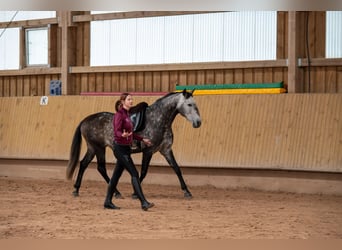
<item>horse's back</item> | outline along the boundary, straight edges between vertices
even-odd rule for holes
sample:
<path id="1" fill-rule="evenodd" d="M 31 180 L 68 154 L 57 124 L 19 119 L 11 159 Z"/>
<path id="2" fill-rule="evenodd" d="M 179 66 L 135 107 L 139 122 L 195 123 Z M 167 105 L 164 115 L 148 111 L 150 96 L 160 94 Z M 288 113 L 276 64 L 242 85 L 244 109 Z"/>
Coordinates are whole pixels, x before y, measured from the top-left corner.
<path id="1" fill-rule="evenodd" d="M 104 147 L 108 146 L 112 146 L 113 138 L 113 119 L 114 113 L 108 112 L 98 112 L 88 116 L 81 122 L 80 126 L 81 132 L 88 144 Z"/>

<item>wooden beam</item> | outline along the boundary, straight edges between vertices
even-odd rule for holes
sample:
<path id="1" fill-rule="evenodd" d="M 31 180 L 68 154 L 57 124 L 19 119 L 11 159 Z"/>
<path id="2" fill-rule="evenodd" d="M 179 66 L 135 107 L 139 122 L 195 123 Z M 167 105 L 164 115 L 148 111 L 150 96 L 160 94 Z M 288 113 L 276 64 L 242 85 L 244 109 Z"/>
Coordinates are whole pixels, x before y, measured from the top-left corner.
<path id="1" fill-rule="evenodd" d="M 311 58 L 310 61 L 310 66 L 317 67 L 321 66 L 326 67 L 335 66 L 339 67 L 342 66 L 342 59 L 340 58 L 329 58 L 331 59 L 323 58 Z M 301 60 L 301 65 L 298 66 L 302 67 L 307 67 L 308 65 L 308 59 L 305 58 Z"/>
<path id="2" fill-rule="evenodd" d="M 43 19 L 26 20 L 20 21 L 14 21 L 10 23 L 8 22 L 0 22 L 0 29 L 7 28 L 11 28 L 22 27 L 26 28 L 33 27 L 47 26 L 49 24 L 57 24 L 58 22 L 58 18 L 47 18 Z"/>
<path id="3" fill-rule="evenodd" d="M 86 22 L 93 21 L 110 20 L 119 19 L 138 18 L 149 17 L 168 16 L 183 15 L 196 14 L 215 13 L 217 12 L 209 11 L 134 11 L 130 12 L 121 12 L 111 13 L 97 14 L 83 15 L 79 15 L 73 16 L 73 22 Z M 221 11 L 216 11 L 219 12 L 223 12 Z"/>
<path id="4" fill-rule="evenodd" d="M 71 37 L 69 29 L 69 27 L 71 23 L 71 12 L 69 11 L 60 11 L 58 13 L 60 20 L 59 25 L 61 29 L 61 73 L 62 91 L 62 95 L 67 95 L 72 93 L 70 89 L 71 83 L 71 76 L 69 71 L 70 63 L 70 56 L 72 52 L 69 50 L 71 49 L 69 45 L 72 42 L 70 41 Z"/>
<path id="5" fill-rule="evenodd" d="M 29 67 L 19 70 L 0 70 L 0 76 L 13 76 L 32 75 L 48 75 L 59 74 L 61 73 L 61 69 L 57 67 L 53 68 L 41 67 Z"/>
<path id="6" fill-rule="evenodd" d="M 288 23 L 288 91 L 289 93 L 293 93 L 300 92 L 299 89 L 300 91 L 298 80 L 298 68 L 297 41 L 298 37 L 297 30 L 298 23 L 297 18 L 297 12 L 295 11 L 291 11 L 289 12 Z"/>
<path id="7" fill-rule="evenodd" d="M 88 66 L 70 67 L 70 73 L 87 73 L 110 72 L 130 72 L 153 71 L 166 71 L 189 70 L 199 70 L 222 69 L 259 68 L 273 68 L 286 67 L 286 59 L 282 59 L 278 60 L 255 61 L 233 62 L 221 62 L 199 63 L 192 63 L 170 64 L 160 64 L 138 65 L 109 66 Z"/>

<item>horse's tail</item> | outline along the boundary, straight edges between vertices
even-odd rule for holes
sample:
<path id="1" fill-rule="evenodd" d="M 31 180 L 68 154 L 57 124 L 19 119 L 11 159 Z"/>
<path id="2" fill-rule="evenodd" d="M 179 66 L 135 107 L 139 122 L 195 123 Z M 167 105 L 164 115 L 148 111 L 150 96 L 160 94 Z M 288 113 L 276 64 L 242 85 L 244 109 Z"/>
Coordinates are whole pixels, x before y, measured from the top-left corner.
<path id="1" fill-rule="evenodd" d="M 66 170 L 66 177 L 69 181 L 72 177 L 79 159 L 81 148 L 82 139 L 81 130 L 81 124 L 83 123 L 80 123 L 76 129 L 74 134 L 71 147 L 69 160 L 67 169 Z"/>

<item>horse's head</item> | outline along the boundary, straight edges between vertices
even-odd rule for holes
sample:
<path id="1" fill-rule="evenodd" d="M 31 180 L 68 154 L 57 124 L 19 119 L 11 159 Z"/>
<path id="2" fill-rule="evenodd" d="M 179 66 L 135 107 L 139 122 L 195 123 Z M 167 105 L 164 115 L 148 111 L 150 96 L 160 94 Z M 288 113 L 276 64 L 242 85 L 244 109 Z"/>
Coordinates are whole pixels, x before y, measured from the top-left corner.
<path id="1" fill-rule="evenodd" d="M 193 94 L 194 90 L 191 92 L 187 92 L 185 88 L 182 93 L 181 97 L 177 105 L 177 109 L 179 113 L 192 123 L 193 127 L 197 128 L 201 126 L 201 119 L 198 108 L 195 101 L 193 97 Z"/>

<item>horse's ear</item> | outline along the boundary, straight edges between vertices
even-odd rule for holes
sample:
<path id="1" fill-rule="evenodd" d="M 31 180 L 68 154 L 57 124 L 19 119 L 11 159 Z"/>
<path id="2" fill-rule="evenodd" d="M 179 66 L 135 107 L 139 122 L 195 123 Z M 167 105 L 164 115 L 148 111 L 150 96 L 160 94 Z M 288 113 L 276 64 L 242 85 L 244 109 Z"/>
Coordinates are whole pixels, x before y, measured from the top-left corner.
<path id="1" fill-rule="evenodd" d="M 184 88 L 182 93 L 184 94 L 182 95 L 185 95 L 187 91 L 186 92 L 186 88 Z"/>
<path id="2" fill-rule="evenodd" d="M 195 89 L 196 88 L 192 89 L 191 94 L 192 96 L 195 91 Z"/>

